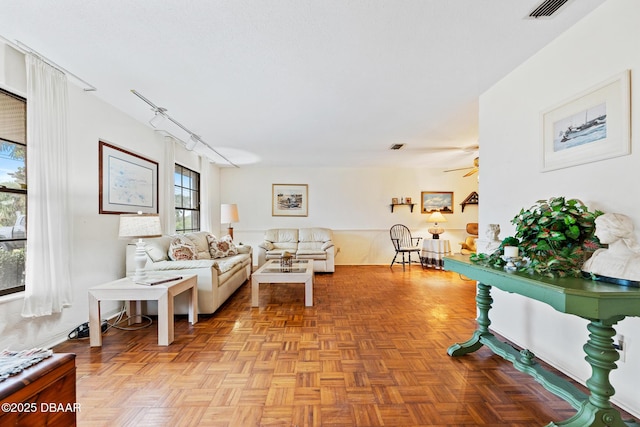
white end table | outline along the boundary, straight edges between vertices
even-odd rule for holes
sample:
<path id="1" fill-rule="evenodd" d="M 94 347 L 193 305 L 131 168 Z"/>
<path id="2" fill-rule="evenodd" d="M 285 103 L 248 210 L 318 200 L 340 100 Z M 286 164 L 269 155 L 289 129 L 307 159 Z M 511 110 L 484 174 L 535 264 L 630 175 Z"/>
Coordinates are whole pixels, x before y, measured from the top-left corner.
<path id="1" fill-rule="evenodd" d="M 185 275 L 180 279 L 151 286 L 137 284 L 129 278 L 124 278 L 97 286 L 89 289 L 90 347 L 98 347 L 102 346 L 102 339 L 100 305 L 100 301 L 124 301 L 130 325 L 135 317 L 139 316 L 140 306 L 137 302 L 144 300 L 156 300 L 158 304 L 158 346 L 166 346 L 174 341 L 174 297 L 183 292 L 190 290 L 189 297 L 189 322 L 194 325 L 198 321 L 197 275 Z"/>
<path id="2" fill-rule="evenodd" d="M 303 283 L 305 287 L 305 306 L 313 306 L 313 283 L 314 273 L 312 260 L 293 260 L 291 267 L 280 267 L 280 259 L 273 259 L 268 261 L 259 269 L 253 273 L 251 277 L 252 287 L 252 306 L 256 308 L 259 304 L 259 285 L 262 283 Z"/>
<path id="3" fill-rule="evenodd" d="M 445 239 L 423 239 L 422 248 L 420 255 L 424 266 L 431 267 L 442 270 L 444 262 L 444 256 L 451 255 L 450 241 Z"/>

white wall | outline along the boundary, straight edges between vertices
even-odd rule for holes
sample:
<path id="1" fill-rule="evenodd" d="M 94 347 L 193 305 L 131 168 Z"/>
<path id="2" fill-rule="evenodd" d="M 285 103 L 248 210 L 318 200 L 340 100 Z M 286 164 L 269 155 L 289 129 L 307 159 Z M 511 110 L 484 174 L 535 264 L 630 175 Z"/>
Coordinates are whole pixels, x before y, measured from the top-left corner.
<path id="1" fill-rule="evenodd" d="M 35 347 L 49 347 L 66 338 L 68 333 L 79 324 L 88 321 L 88 288 L 104 282 L 114 280 L 124 276 L 124 254 L 126 242 L 118 239 L 118 215 L 98 215 L 98 141 L 103 140 L 131 151 L 160 163 L 160 182 L 164 182 L 164 137 L 100 100 L 92 93 L 83 91 L 71 83 L 69 87 L 69 125 L 68 129 L 70 185 L 69 199 L 73 226 L 72 234 L 71 277 L 73 292 L 73 305 L 59 314 L 33 319 L 21 318 L 22 294 L 0 297 L 0 349 L 21 349 Z M 0 87 L 26 97 L 24 56 L 0 43 Z M 199 161 L 180 147 L 176 151 L 176 157 L 188 167 L 199 170 Z M 213 186 L 217 198 L 218 184 L 217 167 L 212 167 L 212 184 L 205 184 L 205 191 L 212 191 L 207 186 Z M 114 312 L 119 307 L 115 304 L 106 304 L 106 312 Z M 166 203 L 161 190 L 159 204 Z"/>
<path id="2" fill-rule="evenodd" d="M 336 264 L 389 264 L 395 254 L 389 237 L 389 228 L 396 223 L 402 223 L 408 226 L 415 235 L 430 238 L 426 221 L 428 215 L 420 213 L 420 197 L 422 191 L 454 191 L 454 213 L 446 216 L 449 221 L 443 224 L 446 231 L 440 238 L 450 239 L 453 251 L 460 251 L 459 242 L 464 239 L 466 222 L 477 222 L 478 205 L 468 205 L 463 214 L 460 204 L 470 193 L 477 190 L 477 180 L 475 176 L 463 179 L 464 171 L 445 173 L 441 170 L 413 168 L 277 168 L 244 167 L 221 169 L 221 203 L 238 203 L 240 221 L 234 225 L 234 239 L 255 246 L 263 240 L 264 230 L 270 228 L 325 227 L 333 229 L 335 242 L 340 251 L 336 258 Z M 272 184 L 308 184 L 308 217 L 275 217 L 271 215 Z M 411 197 L 415 205 L 413 214 L 407 206 L 397 206 L 392 214 L 389 206 L 393 197 Z"/>
<path id="3" fill-rule="evenodd" d="M 468 206 L 462 215 L 459 203 L 473 191 L 478 191 L 476 178 L 462 178 L 463 173 L 394 168 L 390 169 L 267 169 L 252 167 L 220 170 L 217 166 L 208 164 L 178 145 L 175 154 L 176 162 L 202 173 L 203 228 L 220 235 L 219 203 L 239 203 L 240 223 L 234 224 L 236 239 L 256 245 L 261 241 L 265 228 L 276 227 L 322 226 L 336 229 L 336 241 L 341 250 L 336 262 L 344 264 L 387 264 L 394 254 L 388 236 L 388 228 L 395 223 L 405 223 L 418 235 L 427 237 L 426 215 L 419 214 L 420 191 L 454 191 L 454 214 L 450 215 L 443 238 L 450 238 L 455 251 L 463 237 L 465 223 L 477 221 L 478 206 Z M 165 136 L 134 120 L 99 99 L 91 92 L 85 92 L 69 82 L 69 161 L 71 186 L 69 196 L 73 226 L 72 234 L 71 277 L 74 294 L 73 306 L 58 314 L 36 319 L 21 318 L 22 303 L 21 294 L 0 297 L 0 348 L 19 349 L 35 347 L 49 347 L 63 340 L 72 329 L 88 320 L 88 288 L 123 276 L 125 242 L 117 239 L 118 215 L 98 215 L 98 141 L 103 140 L 159 162 L 159 183 L 172 182 L 172 178 L 165 175 Z M 305 183 L 309 185 L 309 216 L 305 218 L 271 217 L 271 183 Z M 0 87 L 26 97 L 26 82 L 23 55 L 0 43 Z M 389 206 L 392 197 L 412 197 L 417 204 L 412 214 L 407 207 L 398 207 L 392 215 Z M 118 308 L 116 302 L 103 307 L 103 314 L 115 312 Z M 165 194 L 161 189 L 159 204 L 167 203 Z"/>
<path id="4" fill-rule="evenodd" d="M 479 214 L 481 230 L 489 223 L 500 223 L 503 237 L 515 232 L 510 220 L 524 207 L 529 207 L 539 199 L 562 196 L 580 199 L 592 209 L 623 213 L 632 217 L 640 231 L 640 213 L 638 209 L 637 166 L 640 162 L 640 141 L 637 131 L 632 135 L 632 155 L 541 173 L 541 130 L 540 112 L 627 69 L 632 71 L 632 82 L 640 70 L 640 33 L 637 26 L 640 21 L 640 3 L 635 0 L 610 0 L 589 16 L 573 27 L 485 93 L 480 99 L 480 132 L 482 167 L 479 193 L 483 196 Z M 543 304 L 495 290 L 493 294 L 495 301 L 492 311 L 492 328 L 517 344 L 529 348 L 539 356 L 584 383 L 591 373 L 581 348 L 587 338 L 586 321 L 556 312 Z M 627 348 L 626 359 L 610 377 L 616 391 L 613 401 L 640 417 L 640 394 L 637 390 L 637 383 L 640 378 L 640 318 L 628 318 L 616 328 L 626 339 Z M 632 128 L 640 129 L 640 109 L 632 108 Z M 636 86 L 632 90 L 632 106 L 640 106 L 640 92 Z"/>

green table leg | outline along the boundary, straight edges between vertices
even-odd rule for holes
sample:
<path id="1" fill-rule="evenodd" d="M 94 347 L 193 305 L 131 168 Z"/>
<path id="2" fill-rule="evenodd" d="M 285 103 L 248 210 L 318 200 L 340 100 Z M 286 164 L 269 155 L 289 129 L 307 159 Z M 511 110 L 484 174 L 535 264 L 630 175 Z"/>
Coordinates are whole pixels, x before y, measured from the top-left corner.
<path id="1" fill-rule="evenodd" d="M 609 373 L 617 367 L 615 362 L 619 359 L 619 355 L 613 345 L 613 338 L 616 334 L 613 326 L 625 316 L 620 316 L 606 321 L 600 320 L 591 320 L 587 328 L 590 332 L 589 339 L 583 347 L 586 354 L 585 359 L 592 368 L 592 375 L 586 382 L 590 394 L 588 400 L 584 401 L 582 406 L 574 417 L 558 423 L 550 423 L 547 427 L 556 426 L 581 427 L 625 427 L 640 426 L 639 424 L 632 420 L 622 420 L 620 413 L 611 406 L 610 397 L 614 395 L 615 391 L 609 380 Z"/>
<path id="2" fill-rule="evenodd" d="M 477 351 L 483 344 L 480 340 L 481 337 L 486 336 L 494 336 L 489 330 L 491 322 L 489 318 L 489 311 L 493 302 L 490 292 L 491 286 L 477 282 L 476 304 L 478 309 L 477 328 L 470 339 L 463 343 L 456 343 L 449 347 L 447 351 L 448 355 L 453 356 L 460 356 Z"/>
<path id="3" fill-rule="evenodd" d="M 567 401 L 578 410 L 576 416 L 561 422 L 548 424 L 547 427 L 561 426 L 570 427 L 640 427 L 634 420 L 622 420 L 619 412 L 612 407 L 609 400 L 615 391 L 609 380 L 609 373 L 617 367 L 615 363 L 620 357 L 612 342 L 615 332 L 613 325 L 625 318 L 621 316 L 606 321 L 592 320 L 588 326 L 590 333 L 588 342 L 583 346 L 587 361 L 592 368 L 592 377 L 586 382 L 590 393 L 588 397 L 569 382 L 546 371 L 534 362 L 532 353 L 525 349 L 519 353 L 507 344 L 498 341 L 489 330 L 490 323 L 489 312 L 492 306 L 493 300 L 490 294 L 491 286 L 479 282 L 477 286 L 476 301 L 478 311 L 477 328 L 470 339 L 465 342 L 453 344 L 446 352 L 451 356 L 462 356 L 476 351 L 484 345 L 488 346 L 493 352 L 512 362 L 517 369 L 532 376 L 548 390 Z"/>

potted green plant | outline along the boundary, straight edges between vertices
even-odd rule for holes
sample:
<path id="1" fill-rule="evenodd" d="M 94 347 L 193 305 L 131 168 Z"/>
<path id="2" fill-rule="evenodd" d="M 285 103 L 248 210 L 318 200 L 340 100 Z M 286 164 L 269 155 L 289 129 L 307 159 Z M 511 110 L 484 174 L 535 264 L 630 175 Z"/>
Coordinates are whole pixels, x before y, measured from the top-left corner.
<path id="1" fill-rule="evenodd" d="M 504 246 L 518 246 L 520 255 L 529 261 L 519 270 L 526 270 L 534 274 L 551 277 L 580 276 L 582 265 L 591 255 L 594 251 L 602 246 L 595 235 L 595 219 L 604 212 L 597 211 L 591 212 L 580 200 L 561 197 L 554 197 L 548 200 L 540 200 L 528 209 L 522 209 L 510 222 L 516 226 L 515 238 L 511 237 L 504 240 L 499 248 L 491 255 L 482 257 L 478 255 L 472 260 L 485 265 L 500 266 L 504 265 L 501 255 Z"/>

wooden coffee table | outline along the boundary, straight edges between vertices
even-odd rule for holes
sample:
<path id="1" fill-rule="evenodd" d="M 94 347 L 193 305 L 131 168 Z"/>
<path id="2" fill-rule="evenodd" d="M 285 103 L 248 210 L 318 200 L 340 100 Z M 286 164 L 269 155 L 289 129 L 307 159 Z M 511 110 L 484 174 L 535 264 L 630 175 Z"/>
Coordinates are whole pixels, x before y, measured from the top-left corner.
<path id="1" fill-rule="evenodd" d="M 251 295 L 253 308 L 259 306 L 259 287 L 261 283 L 271 283 L 275 284 L 282 283 L 303 283 L 305 287 L 305 306 L 313 306 L 313 283 L 314 273 L 312 260 L 293 260 L 291 267 L 281 267 L 280 260 L 268 260 L 262 267 L 252 274 L 252 291 Z"/>
<path id="2" fill-rule="evenodd" d="M 102 343 L 100 301 L 125 301 L 127 314 L 131 320 L 140 314 L 138 301 L 151 300 L 158 300 L 158 346 L 168 346 L 174 339 L 174 297 L 182 292 L 189 291 L 189 322 L 193 324 L 197 323 L 198 317 L 197 275 L 186 275 L 179 279 L 151 286 L 136 284 L 128 277 L 94 287 L 89 289 L 90 347 L 100 347 Z"/>

